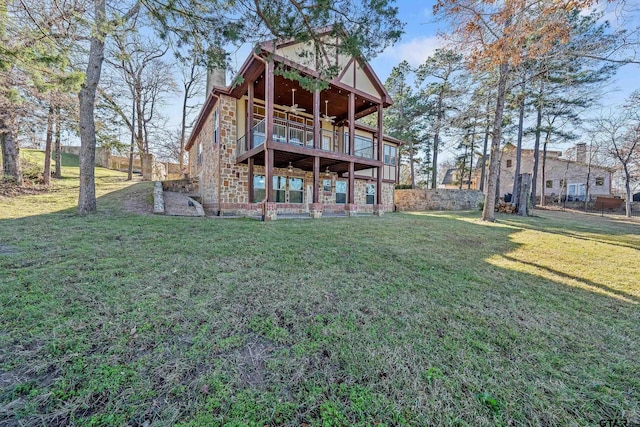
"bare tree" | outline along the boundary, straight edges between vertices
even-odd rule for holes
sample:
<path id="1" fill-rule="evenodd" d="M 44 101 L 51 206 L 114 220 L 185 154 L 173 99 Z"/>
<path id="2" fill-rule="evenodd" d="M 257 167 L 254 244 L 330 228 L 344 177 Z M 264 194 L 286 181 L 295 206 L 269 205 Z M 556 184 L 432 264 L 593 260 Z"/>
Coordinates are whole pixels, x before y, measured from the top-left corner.
<path id="1" fill-rule="evenodd" d="M 594 130 L 602 147 L 616 162 L 622 173 L 624 179 L 626 216 L 630 217 L 632 213 L 631 208 L 632 194 L 631 187 L 634 180 L 640 179 L 640 171 L 637 166 L 640 162 L 640 117 L 637 111 L 640 99 L 640 92 L 636 92 L 629 98 L 629 103 L 616 114 L 600 117 L 593 121 Z"/>

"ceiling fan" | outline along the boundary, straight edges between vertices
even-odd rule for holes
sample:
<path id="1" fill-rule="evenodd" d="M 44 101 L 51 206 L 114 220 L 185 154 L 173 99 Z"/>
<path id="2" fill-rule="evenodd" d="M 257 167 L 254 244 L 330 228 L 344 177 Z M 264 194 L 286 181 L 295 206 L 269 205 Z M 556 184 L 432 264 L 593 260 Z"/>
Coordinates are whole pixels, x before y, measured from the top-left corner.
<path id="1" fill-rule="evenodd" d="M 292 89 L 292 103 L 291 107 L 289 107 L 287 111 L 290 113 L 296 114 L 299 112 L 303 112 L 306 110 L 303 108 L 299 108 L 297 103 L 295 103 L 295 93 L 296 89 Z"/>
<path id="2" fill-rule="evenodd" d="M 328 113 L 328 100 L 325 100 L 325 113 L 322 118 L 322 122 L 323 121 L 327 123 L 333 123 L 336 116 L 329 116 Z"/>

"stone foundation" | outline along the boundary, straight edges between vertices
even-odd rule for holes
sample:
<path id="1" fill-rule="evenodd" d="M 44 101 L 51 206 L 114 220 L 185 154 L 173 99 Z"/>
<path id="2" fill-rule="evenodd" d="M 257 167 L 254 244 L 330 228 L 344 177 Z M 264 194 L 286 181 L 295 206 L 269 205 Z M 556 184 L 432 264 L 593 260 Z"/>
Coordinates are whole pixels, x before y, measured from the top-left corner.
<path id="1" fill-rule="evenodd" d="M 320 203 L 313 203 L 309 205 L 309 210 L 311 218 L 317 219 L 322 217 L 323 209 L 323 205 Z"/>

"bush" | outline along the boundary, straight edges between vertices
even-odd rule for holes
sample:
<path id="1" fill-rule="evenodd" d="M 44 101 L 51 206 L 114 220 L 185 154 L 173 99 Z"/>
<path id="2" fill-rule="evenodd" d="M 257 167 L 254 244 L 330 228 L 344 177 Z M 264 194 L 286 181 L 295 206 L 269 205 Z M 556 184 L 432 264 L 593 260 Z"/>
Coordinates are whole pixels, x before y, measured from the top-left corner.
<path id="1" fill-rule="evenodd" d="M 21 167 L 23 178 L 24 180 L 28 180 L 34 182 L 39 183 L 43 182 L 42 174 L 43 172 L 40 165 L 23 158 L 21 160 Z"/>
<path id="2" fill-rule="evenodd" d="M 412 189 L 412 186 L 409 184 L 397 184 L 395 187 L 395 189 Z"/>
<path id="3" fill-rule="evenodd" d="M 483 211 L 484 207 L 484 201 L 479 201 L 477 205 L 479 210 L 482 211 Z"/>

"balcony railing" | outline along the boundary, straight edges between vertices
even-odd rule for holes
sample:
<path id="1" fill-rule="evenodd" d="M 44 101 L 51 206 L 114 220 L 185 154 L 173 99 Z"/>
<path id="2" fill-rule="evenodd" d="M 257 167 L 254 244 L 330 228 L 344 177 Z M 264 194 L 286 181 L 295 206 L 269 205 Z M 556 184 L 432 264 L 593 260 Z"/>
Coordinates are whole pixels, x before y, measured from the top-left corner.
<path id="1" fill-rule="evenodd" d="M 246 134 L 240 138 L 237 142 L 237 156 L 240 156 L 248 151 L 253 148 L 255 148 L 263 144 L 266 139 L 265 119 L 258 122 L 250 131 L 253 135 L 253 142 L 250 148 L 250 141 L 249 134 Z"/>
<path id="2" fill-rule="evenodd" d="M 313 127 L 297 122 L 274 118 L 273 129 L 273 141 L 275 142 L 307 147 L 314 148 L 314 136 Z M 344 154 L 349 154 L 349 136 L 348 132 L 339 132 L 321 128 L 319 149 L 332 152 Z M 266 124 L 264 118 L 255 125 L 251 131 L 253 135 L 253 143 L 250 148 L 249 134 L 246 134 L 237 140 L 237 156 L 240 156 L 251 149 L 262 145 L 266 139 Z M 360 157 L 370 159 L 377 159 L 377 145 L 372 138 L 368 138 L 360 135 L 356 135 L 355 140 L 355 150 L 354 155 Z"/>

